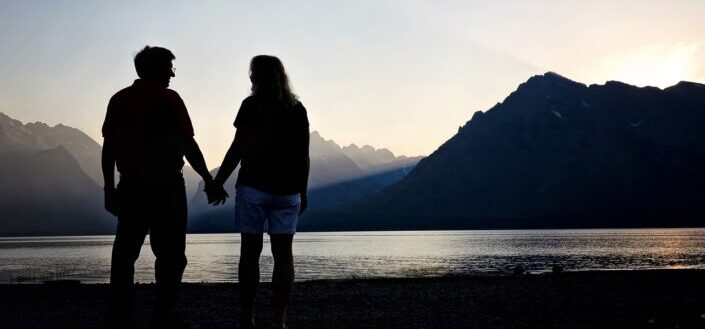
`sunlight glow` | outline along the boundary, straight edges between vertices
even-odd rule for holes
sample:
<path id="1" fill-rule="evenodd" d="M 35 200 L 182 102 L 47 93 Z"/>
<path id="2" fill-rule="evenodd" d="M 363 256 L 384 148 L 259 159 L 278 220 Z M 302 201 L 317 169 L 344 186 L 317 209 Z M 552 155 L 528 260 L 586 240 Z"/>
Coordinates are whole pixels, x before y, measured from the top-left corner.
<path id="1" fill-rule="evenodd" d="M 657 44 L 630 53 L 622 54 L 608 58 L 606 63 L 607 71 L 614 72 L 613 79 L 640 86 L 653 86 L 664 88 L 674 85 L 681 81 L 688 80 L 693 80 L 695 74 L 698 70 L 697 55 L 700 44 L 682 45 L 669 45 Z"/>

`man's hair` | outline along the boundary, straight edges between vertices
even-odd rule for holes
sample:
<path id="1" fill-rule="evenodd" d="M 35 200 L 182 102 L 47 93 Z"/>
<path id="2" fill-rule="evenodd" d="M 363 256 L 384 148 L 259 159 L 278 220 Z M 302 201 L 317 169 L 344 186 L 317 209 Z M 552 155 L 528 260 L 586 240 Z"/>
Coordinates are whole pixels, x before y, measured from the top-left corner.
<path id="1" fill-rule="evenodd" d="M 145 79 L 153 78 L 162 75 L 169 69 L 169 65 L 175 58 L 174 54 L 168 49 L 160 47 L 151 47 L 147 45 L 135 55 L 134 60 L 135 68 L 139 77 Z"/>

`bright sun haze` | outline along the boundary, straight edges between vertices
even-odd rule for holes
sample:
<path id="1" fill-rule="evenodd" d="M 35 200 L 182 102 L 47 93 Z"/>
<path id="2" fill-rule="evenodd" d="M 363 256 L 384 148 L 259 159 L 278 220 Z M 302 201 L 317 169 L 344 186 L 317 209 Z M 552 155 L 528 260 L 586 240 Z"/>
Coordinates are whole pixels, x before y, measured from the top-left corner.
<path id="1" fill-rule="evenodd" d="M 244 2 L 221 1 L 204 3 L 177 1 L 168 4 L 142 1 L 94 2 L 17 1 L 5 4 L 0 12 L 0 72 L 0 111 L 23 121 L 41 121 L 51 124 L 63 123 L 83 130 L 100 143 L 100 128 L 109 96 L 136 79 L 131 56 L 146 44 L 167 47 L 175 52 L 177 73 L 171 87 L 180 93 L 189 108 L 199 142 L 211 168 L 219 164 L 234 134 L 232 123 L 241 100 L 249 94 L 248 61 L 255 54 L 273 54 L 283 59 L 294 87 L 309 112 L 312 129 L 341 144 L 356 143 L 388 148 L 397 154 L 427 155 L 457 131 L 477 110 L 485 110 L 501 100 L 532 75 L 552 71 L 584 83 L 603 83 L 611 79 L 642 86 L 668 87 L 682 80 L 705 82 L 705 38 L 704 1 L 518 1 L 484 2 L 444 1 L 359 1 L 352 2 L 310 1 Z"/>

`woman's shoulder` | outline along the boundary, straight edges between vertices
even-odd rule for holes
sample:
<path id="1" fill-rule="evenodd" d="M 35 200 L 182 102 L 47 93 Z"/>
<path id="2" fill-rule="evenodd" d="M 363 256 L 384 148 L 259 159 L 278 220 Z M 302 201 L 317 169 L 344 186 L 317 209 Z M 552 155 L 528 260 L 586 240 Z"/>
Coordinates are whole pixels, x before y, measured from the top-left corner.
<path id="1" fill-rule="evenodd" d="M 257 103 L 257 98 L 255 95 L 251 95 L 242 100 L 241 107 L 250 106 L 251 106 Z"/>
<path id="2" fill-rule="evenodd" d="M 293 109 L 298 112 L 301 112 L 306 113 L 306 109 L 301 101 L 297 99 L 295 102 L 294 106 L 293 104 Z"/>

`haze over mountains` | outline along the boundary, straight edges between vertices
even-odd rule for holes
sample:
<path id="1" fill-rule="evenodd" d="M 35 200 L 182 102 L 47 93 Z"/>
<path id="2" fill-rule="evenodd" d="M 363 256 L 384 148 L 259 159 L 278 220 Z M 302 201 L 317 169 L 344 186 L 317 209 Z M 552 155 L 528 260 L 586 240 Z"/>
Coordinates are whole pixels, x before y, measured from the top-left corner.
<path id="1" fill-rule="evenodd" d="M 24 150 L 47 150 L 56 148 L 62 146 L 75 157 L 83 170 L 98 184 L 102 185 L 103 179 L 100 164 L 100 160 L 101 146 L 87 135 L 80 130 L 60 124 L 51 127 L 44 123 L 38 122 L 23 124 L 19 121 L 13 119 L 0 112 L 0 152 Z"/>
<path id="2" fill-rule="evenodd" d="M 333 141 L 324 139 L 318 132 L 314 131 L 310 136 L 310 155 L 311 167 L 309 179 L 309 211 L 314 213 L 331 209 L 336 209 L 348 205 L 365 196 L 379 191 L 403 178 L 422 157 L 395 156 L 392 152 L 386 149 L 377 149 L 368 145 L 359 148 L 355 144 L 343 148 Z M 237 170 L 225 184 L 226 189 L 231 197 L 224 206 L 214 207 L 208 204 L 204 193 L 196 193 L 190 204 L 190 213 L 189 230 L 196 232 L 231 232 L 233 225 L 233 212 L 235 191 L 234 187 L 237 177 Z M 203 191 L 202 181 L 197 190 Z M 217 168 L 211 172 L 215 175 Z"/>
<path id="3" fill-rule="evenodd" d="M 454 136 L 416 166 L 410 174 L 398 183 L 338 215 L 328 214 L 329 219 L 316 219 L 312 225 L 321 224 L 316 228 L 357 229 L 523 228 L 624 227 L 701 226 L 705 207 L 705 85 L 683 82 L 663 90 L 651 87 L 639 88 L 618 82 L 586 86 L 553 73 L 530 78 L 503 101 L 484 113 L 478 111 Z"/>
<path id="4" fill-rule="evenodd" d="M 103 210 L 102 175 L 100 171 L 100 145 L 79 130 L 59 124 L 53 127 L 40 122 L 24 124 L 0 113 L 0 168 L 2 173 L 0 177 L 0 235 L 71 234 L 106 234 L 114 232 L 115 220 Z M 326 194 L 311 193 L 312 210 L 341 205 L 378 190 L 402 178 L 421 157 L 396 157 L 388 150 L 365 146 L 361 148 L 349 145 L 350 157 L 334 142 L 323 138 L 316 132 L 312 132 L 310 153 L 312 173 L 309 184 L 312 190 L 327 187 Z M 226 232 L 232 230 L 233 201 L 222 207 L 214 208 L 206 203 L 200 178 L 188 165 L 183 170 L 189 201 L 190 228 L 207 232 Z M 227 184 L 230 195 L 234 196 L 235 174 Z"/>
<path id="5" fill-rule="evenodd" d="M 355 145 L 341 146 L 315 132 L 311 133 L 310 209 L 300 222 L 299 230 L 370 230 L 512 228 L 639 227 L 702 226 L 701 219 L 705 211 L 705 85 L 685 81 L 666 89 L 640 88 L 617 82 L 587 86 L 552 73 L 531 77 L 504 100 L 485 112 L 478 112 L 432 154 L 424 159 L 395 156 L 389 150 Z M 60 125 L 53 127 L 40 123 L 23 124 L 0 113 L 0 235 L 37 234 L 93 234 L 111 232 L 115 223 L 102 208 L 101 177 L 99 167 L 100 145 L 78 130 Z M 232 230 L 234 175 L 226 185 L 231 196 L 227 205 L 216 208 L 206 204 L 199 177 L 188 166 L 184 170 L 191 201 L 189 227 L 192 232 L 228 232 Z"/>
<path id="6" fill-rule="evenodd" d="M 100 146 L 79 130 L 61 125 L 50 127 L 42 123 L 29 123 L 25 125 L 0 113 L 0 232 L 1 235 L 70 234 L 102 234 L 111 233 L 114 228 L 114 221 L 103 209 L 102 189 L 97 182 L 99 171 Z"/>

